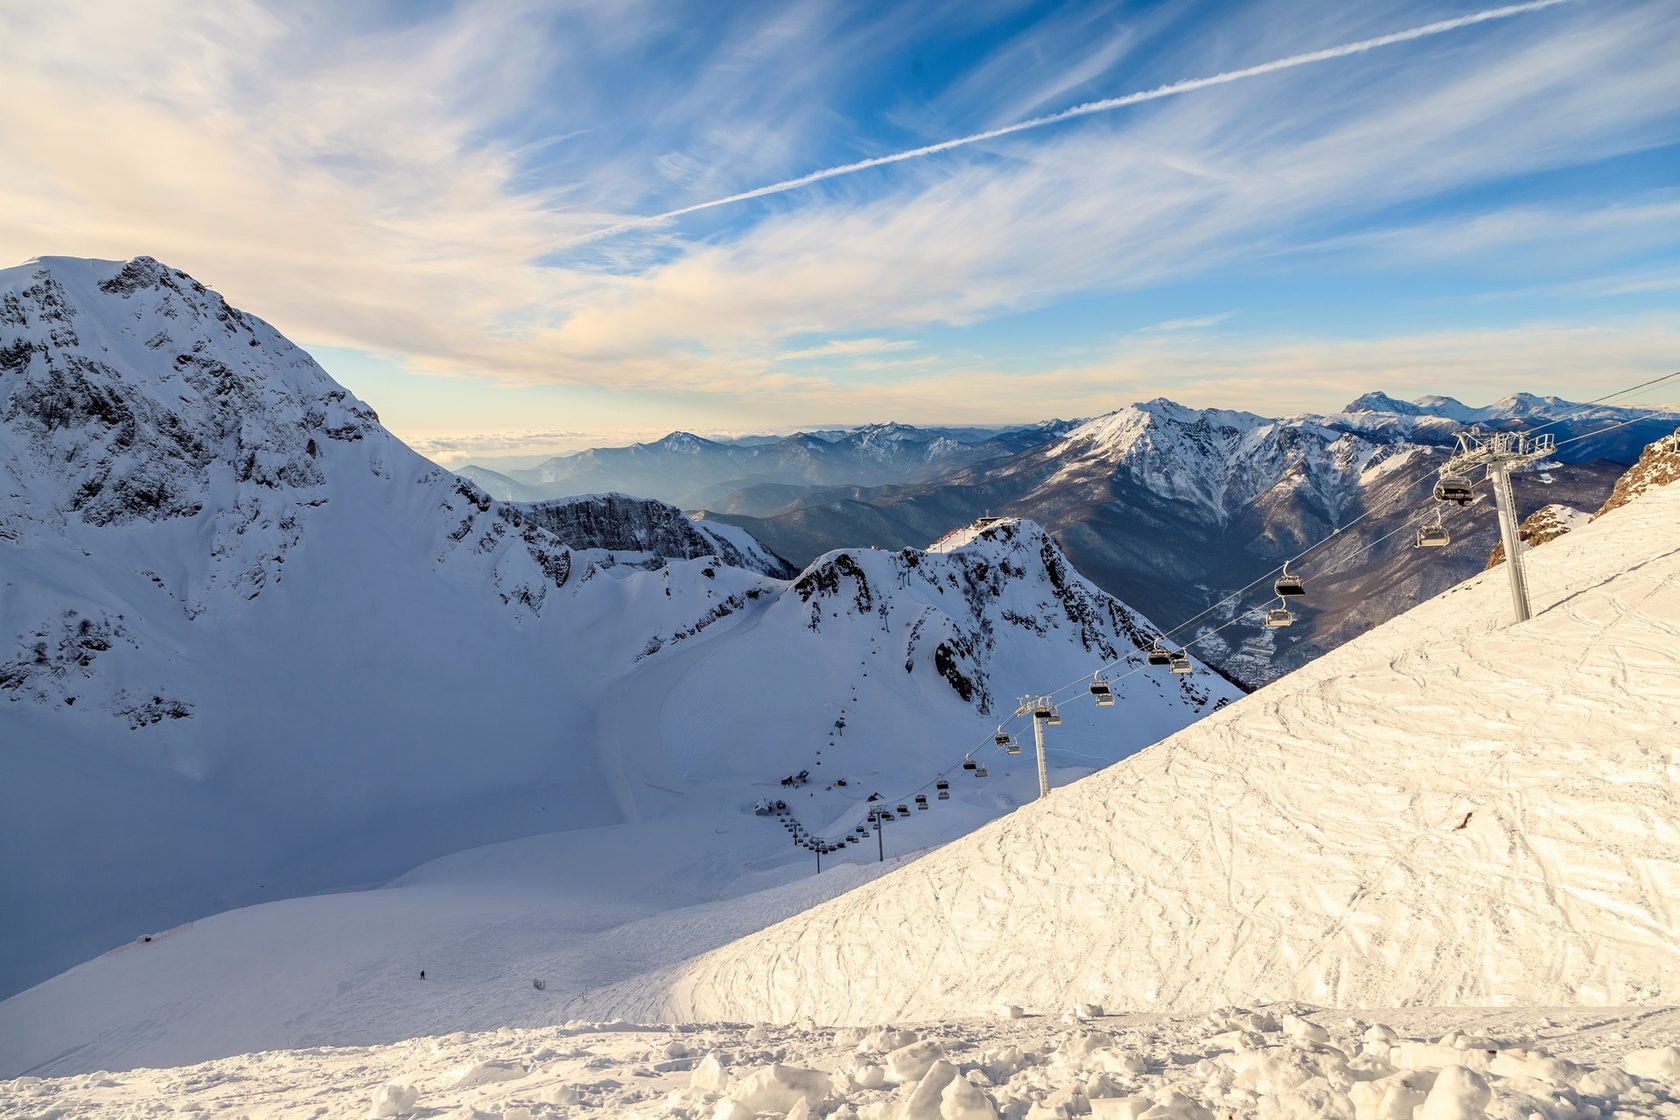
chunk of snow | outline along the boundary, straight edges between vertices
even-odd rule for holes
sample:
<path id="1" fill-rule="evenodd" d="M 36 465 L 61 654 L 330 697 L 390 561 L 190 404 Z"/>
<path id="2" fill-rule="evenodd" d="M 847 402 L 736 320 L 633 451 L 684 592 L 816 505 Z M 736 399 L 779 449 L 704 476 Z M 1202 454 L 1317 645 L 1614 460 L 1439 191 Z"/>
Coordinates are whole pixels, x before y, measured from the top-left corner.
<path id="1" fill-rule="evenodd" d="M 451 1087 L 460 1088 L 496 1083 L 523 1078 L 529 1071 L 521 1064 L 509 1061 L 486 1060 L 456 1068 L 448 1074 L 446 1080 Z"/>
<path id="2" fill-rule="evenodd" d="M 1423 1104 L 1414 1115 L 1414 1120 L 1482 1120 L 1491 1097 L 1491 1092 L 1487 1082 L 1477 1073 L 1462 1066 L 1448 1065 L 1441 1069 Z"/>
<path id="3" fill-rule="evenodd" d="M 945 1086 L 942 1094 L 939 1114 L 940 1120 L 998 1120 L 998 1112 L 991 1099 L 981 1090 L 963 1077 L 953 1077 Z"/>
<path id="4" fill-rule="evenodd" d="M 712 1052 L 706 1055 L 690 1073 L 690 1086 L 715 1093 L 721 1093 L 727 1088 L 729 1076 L 716 1053 Z"/>
<path id="5" fill-rule="evenodd" d="M 1638 1050 L 1628 1053 L 1624 1058 L 1621 1068 L 1637 1077 L 1666 1081 L 1672 1084 L 1680 1084 L 1680 1046 L 1669 1046 Z"/>
<path id="6" fill-rule="evenodd" d="M 710 1120 L 754 1120 L 754 1111 L 730 1097 L 724 1097 L 717 1102 L 715 1109 Z"/>
<path id="7" fill-rule="evenodd" d="M 1354 1120 L 1412 1120 L 1415 1110 L 1425 1101 L 1427 1090 L 1416 1085 L 1417 1074 L 1395 1074 L 1377 1080 L 1355 1082 L 1348 1088 L 1348 1095 L 1354 1109 Z"/>
<path id="8" fill-rule="evenodd" d="M 820 1102 L 826 1094 L 830 1076 L 825 1072 L 775 1063 L 758 1069 L 733 1083 L 729 1095 L 754 1112 L 772 1111 L 785 1113 L 801 1100 L 811 1103 Z"/>
<path id="9" fill-rule="evenodd" d="M 404 1083 L 390 1082 L 375 1091 L 369 1116 L 375 1118 L 384 1118 L 397 1117 L 413 1111 L 417 1106 L 419 1098 L 418 1090 L 412 1086 Z"/>
<path id="10" fill-rule="evenodd" d="M 894 1050 L 886 1056 L 886 1073 L 889 1080 L 900 1082 L 918 1081 L 924 1077 L 932 1065 L 944 1056 L 943 1047 L 931 1040 L 924 1040 Z"/>
<path id="11" fill-rule="evenodd" d="M 942 1092 L 957 1076 L 956 1068 L 947 1061 L 940 1059 L 931 1063 L 904 1104 L 899 1114 L 900 1120 L 940 1120 Z"/>

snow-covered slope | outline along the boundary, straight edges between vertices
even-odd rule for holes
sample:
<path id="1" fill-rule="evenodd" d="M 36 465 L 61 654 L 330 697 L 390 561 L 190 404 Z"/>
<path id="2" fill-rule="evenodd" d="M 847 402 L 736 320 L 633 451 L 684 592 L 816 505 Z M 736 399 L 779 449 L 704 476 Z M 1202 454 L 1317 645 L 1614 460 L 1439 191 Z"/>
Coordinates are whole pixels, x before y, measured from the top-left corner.
<path id="1" fill-rule="evenodd" d="M 812 771 L 800 818 L 816 831 L 855 821 L 866 783 L 916 785 L 984 738 L 1015 691 L 1075 676 L 1155 635 L 1150 624 L 1082 581 L 1038 528 L 1020 523 L 955 555 L 834 553 L 791 582 L 744 533 L 691 523 L 668 507 L 608 497 L 561 506 L 504 504 L 410 451 L 298 348 L 185 275 L 143 257 L 126 264 L 49 258 L 0 273 L 0 798 L 0 850 L 28 854 L 0 862 L 0 991 L 10 991 L 135 937 L 241 905 L 380 881 L 460 849 L 533 835 L 684 819 L 665 841 L 749 822 L 757 829 L 709 890 L 717 898 L 745 871 L 807 865 L 776 825 L 750 812 L 784 774 Z M 1084 741 L 1054 760 L 1069 774 L 1084 773 L 1181 726 L 1237 694 L 1216 676 L 1139 684 L 1123 696 L 1127 721 L 1083 722 Z M 1033 788 L 1030 770 L 996 767 L 996 780 L 901 836 L 902 844 L 931 844 L 997 815 Z"/>
<path id="2" fill-rule="evenodd" d="M 1487 573 L 1400 617 L 1142 754 L 1014 814 L 866 887 L 668 973 L 600 994 L 595 1006 L 641 1018 L 855 1021 L 959 1015 L 1002 999 L 1042 1009 L 1088 1000 L 1111 1009 L 1167 1010 L 1292 997 L 1335 1006 L 1667 1003 L 1680 996 L 1680 485 L 1660 488 L 1532 554 L 1529 579 L 1538 610 L 1532 622 L 1512 626 L 1503 572 Z"/>
<path id="3" fill-rule="evenodd" d="M 590 719 L 606 790 L 543 788 L 549 827 L 569 829 L 446 857 L 379 890 L 268 903 L 165 930 L 148 943 L 123 946 L 0 1004 L 0 1071 L 67 1070 L 172 1063 L 279 1046 L 388 1042 L 425 1031 L 542 1023 L 569 1000 L 778 920 L 876 873 L 876 841 L 830 855 L 818 877 L 812 852 L 792 845 L 778 818 L 753 813 L 756 800 L 781 798 L 810 833 L 839 838 L 864 821 L 876 791 L 894 806 L 945 772 L 952 798 L 890 825 L 885 849 L 895 858 L 959 836 L 1036 795 L 1034 757 L 1000 752 L 990 736 L 1019 691 L 1073 678 L 1114 657 L 1138 661 L 1154 630 L 1076 575 L 1035 525 L 1002 521 L 965 547 L 945 554 L 841 552 L 825 557 L 790 584 L 751 585 L 737 602 L 718 593 L 708 613 L 650 636 L 635 628 L 636 600 L 666 603 L 658 577 L 686 571 L 694 584 L 708 579 L 678 563 L 616 579 L 617 567 L 587 581 L 611 596 L 575 599 L 580 633 L 628 631 L 558 664 L 600 692 L 559 712 L 559 721 Z M 1068 707 L 1049 756 L 1052 781 L 1063 785 L 1229 701 L 1237 692 L 1215 675 L 1139 675 L 1118 686 L 1115 708 Z M 959 768 L 969 750 L 988 764 L 984 780 Z M 693 609 L 692 591 L 673 581 L 677 602 Z M 784 786 L 783 776 L 805 770 L 809 780 Z M 546 979 L 545 994 L 530 992 L 532 977 Z M 544 709 L 552 693 L 523 700 Z"/>

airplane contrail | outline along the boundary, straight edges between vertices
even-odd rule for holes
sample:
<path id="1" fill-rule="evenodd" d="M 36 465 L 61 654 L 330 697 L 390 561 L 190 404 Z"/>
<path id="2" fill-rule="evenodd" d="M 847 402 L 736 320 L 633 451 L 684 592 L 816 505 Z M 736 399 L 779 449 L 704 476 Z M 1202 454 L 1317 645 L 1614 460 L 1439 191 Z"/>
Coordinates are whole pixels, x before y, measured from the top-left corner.
<path id="1" fill-rule="evenodd" d="M 921 158 L 961 147 L 1078 118 L 1318 62 L 1336 59 L 1399 43 L 1430 37 L 1478 24 L 1555 7 L 1571 0 L 1529 0 L 1351 43 L 1297 55 L 1207 77 L 1184 80 L 1145 91 L 1080 104 L 1061 111 L 937 143 L 832 167 L 732 195 L 648 216 L 634 218 L 565 241 L 556 248 L 569 248 L 709 209 L 794 190 L 815 183 L 890 164 Z"/>

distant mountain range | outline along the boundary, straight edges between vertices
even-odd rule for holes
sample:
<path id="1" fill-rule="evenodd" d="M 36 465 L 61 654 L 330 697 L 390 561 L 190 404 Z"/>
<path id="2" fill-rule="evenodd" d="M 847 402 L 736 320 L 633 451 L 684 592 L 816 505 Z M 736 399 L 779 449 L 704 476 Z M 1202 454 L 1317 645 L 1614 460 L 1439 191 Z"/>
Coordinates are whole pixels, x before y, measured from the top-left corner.
<path id="1" fill-rule="evenodd" d="M 469 465 L 456 470 L 499 499 L 527 501 L 597 491 L 619 491 L 657 498 L 680 506 L 749 514 L 765 513 L 812 491 L 846 485 L 875 485 L 926 480 L 978 462 L 1006 458 L 1051 440 L 1075 425 L 1073 421 L 1050 421 L 1005 429 L 916 428 L 895 422 L 735 441 L 713 440 L 678 431 L 656 441 L 615 448 L 598 448 L 554 458 L 529 469 L 500 473 Z"/>
<path id="2" fill-rule="evenodd" d="M 1284 632 L 1241 620 L 1206 641 L 1204 653 L 1250 683 L 1262 683 L 1481 569 L 1498 535 L 1488 506 L 1445 510 L 1455 541 L 1447 550 L 1414 550 L 1407 521 L 1432 511 L 1429 493 L 1435 471 L 1466 427 L 1545 429 L 1557 435 L 1561 450 L 1545 469 L 1517 476 L 1516 493 L 1524 512 L 1548 504 L 1595 509 L 1639 448 L 1680 424 L 1676 414 L 1590 405 L 1521 393 L 1479 410 L 1442 396 L 1402 402 L 1370 393 L 1336 414 L 1272 419 L 1240 411 L 1189 408 L 1164 399 L 1129 406 L 1056 433 L 1016 453 L 956 468 L 926 481 L 805 492 L 755 517 L 730 507 L 702 515 L 741 526 L 797 565 L 842 541 L 890 547 L 918 546 L 986 512 L 1031 517 L 1051 530 L 1076 564 L 1102 587 L 1166 621 L 1194 617 L 1317 540 L 1335 535 L 1301 567 L 1314 586 L 1297 624 Z M 1254 607 L 1257 591 L 1211 613 L 1180 638 L 1231 621 L 1230 610 Z"/>
<path id="3" fill-rule="evenodd" d="M 1312 605 L 1286 633 L 1231 617 L 1248 599 L 1220 607 L 1182 636 L 1224 626 L 1204 642 L 1207 655 L 1250 684 L 1262 683 L 1479 570 L 1497 540 L 1493 518 L 1481 507 L 1462 515 L 1452 509 L 1454 545 L 1421 553 L 1400 528 L 1426 508 L 1433 472 L 1465 430 L 1547 430 L 1560 446 L 1546 471 L 1517 476 L 1515 489 L 1524 513 L 1545 506 L 1595 509 L 1642 447 L 1680 425 L 1680 414 L 1518 393 L 1481 408 L 1439 394 L 1406 401 L 1372 391 L 1333 414 L 1270 418 L 1235 410 L 1193 409 L 1160 397 L 1080 422 L 1056 420 L 1004 429 L 922 429 L 894 423 L 825 430 L 735 444 L 676 433 L 654 442 L 558 457 L 534 469 L 499 476 L 469 466 L 460 472 L 499 497 L 528 500 L 583 489 L 621 489 L 687 505 L 705 522 L 735 524 L 798 567 L 839 546 L 919 547 L 987 512 L 1030 518 L 1049 528 L 1077 565 L 1103 588 L 1165 620 L 1194 617 L 1307 545 L 1348 526 L 1302 569 L 1315 575 Z"/>

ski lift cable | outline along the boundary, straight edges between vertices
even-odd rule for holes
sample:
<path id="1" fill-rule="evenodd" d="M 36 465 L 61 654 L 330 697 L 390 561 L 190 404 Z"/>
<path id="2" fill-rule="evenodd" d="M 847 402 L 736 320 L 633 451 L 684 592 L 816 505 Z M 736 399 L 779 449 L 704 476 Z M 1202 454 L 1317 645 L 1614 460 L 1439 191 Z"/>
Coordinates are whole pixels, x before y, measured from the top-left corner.
<path id="1" fill-rule="evenodd" d="M 1415 474 L 1404 482 L 1395 497 L 1388 502 L 1365 511 L 1346 524 L 1337 527 L 1276 567 L 1269 569 L 1252 581 L 1184 621 L 1160 631 L 1161 638 L 1166 639 L 1224 606 L 1243 597 L 1249 592 L 1362 521 L 1399 504 L 1412 486 L 1436 473 L 1438 468 L 1428 468 Z M 1525 434 L 1539 433 L 1597 405 L 1617 398 L 1640 394 L 1680 376 L 1677 370 L 1635 385 L 1616 390 L 1587 402 L 1583 402 L 1545 423 L 1528 430 Z M 1558 443 L 1559 447 L 1624 427 L 1648 418 L 1637 417 Z M 1058 696 L 1086 680 L 1089 673 L 1066 683 L 1046 695 Z M 1363 554 L 1396 534 L 1391 532 L 1354 553 L 1349 559 Z M 1124 657 L 1100 667 L 1097 672 L 1109 671 L 1123 662 Z M 1317 574 L 1321 576 L 1339 570 L 1343 565 L 1340 561 L 1335 567 Z M 1193 642 L 1179 643 L 1184 649 Z M 1243 617 L 1252 612 L 1243 612 L 1236 617 Z"/>
<path id="2" fill-rule="evenodd" d="M 1391 500 L 1367 510 L 1345 525 L 1339 526 L 1275 568 L 1270 569 L 1248 584 L 1183 622 L 1159 632 L 1163 640 L 1225 605 L 1244 596 L 1251 590 L 1365 519 L 1399 504 L 1417 483 L 1438 472 L 1432 467 L 1418 472 L 1404 482 Z M 1641 394 L 1680 376 L 1679 370 L 1615 391 L 1577 406 L 1528 431 L 1534 433 L 1557 425 L 1599 404 L 1618 398 Z M 1400 525 L 1339 560 L 1318 575 L 1333 574 L 1393 537 L 1412 529 L 1431 513 L 1424 511 L 1407 518 Z M 1264 606 L 1238 612 L 1226 622 L 1179 644 L 1182 651 L 1258 614 Z M 1559 443 L 1559 447 L 1624 427 L 1647 417 L 1635 417 Z M 1045 694 L 1054 699 L 1083 683 L 1095 674 L 1084 674 Z M 1100 666 L 1095 673 L 1110 673 L 1128 660 L 1129 655 Z M 1145 666 L 1133 666 L 1110 682 L 1111 687 L 1143 670 Z"/>
<path id="3" fill-rule="evenodd" d="M 1362 521 L 1399 504 L 1417 483 L 1437 473 L 1438 468 L 1430 467 L 1416 473 L 1405 481 L 1390 501 L 1375 506 L 1311 544 L 1278 566 L 1268 570 L 1246 585 L 1188 619 L 1160 632 L 1161 638 L 1166 638 L 1247 593 Z M 1677 371 L 1608 393 L 1578 406 L 1528 431 L 1534 433 L 1555 426 L 1592 407 L 1614 399 L 1644 392 L 1680 376 Z M 1404 520 L 1400 525 L 1338 561 L 1317 576 L 1333 574 L 1388 540 L 1409 530 L 1436 511 L 1423 511 Z M 1264 610 L 1263 605 L 1239 612 L 1223 624 L 1178 644 L 1185 650 Z M 1636 417 L 1560 443 L 1560 447 L 1627 426 L 1647 417 Z M 1090 679 L 1094 674 L 1088 672 L 1043 695 L 1055 698 Z M 1129 655 L 1101 665 L 1095 673 L 1110 673 L 1127 663 Z M 1110 679 L 1110 687 L 1142 671 L 1146 666 L 1133 665 L 1123 675 Z M 954 765 L 940 774 L 945 775 L 956 769 Z"/>
<path id="4" fill-rule="evenodd" d="M 1395 506 L 1413 485 L 1438 471 L 1430 467 L 1405 481 L 1396 497 L 1357 516 L 1236 591 L 1180 623 L 1158 631 L 1162 639 L 1180 631 L 1219 608 L 1239 598 L 1367 518 Z M 1584 402 L 1551 420 L 1528 430 L 1524 434 L 1536 434 L 1596 405 L 1643 392 L 1680 377 L 1680 369 Z M 1398 526 L 1316 574 L 1316 578 L 1333 574 L 1388 540 L 1415 527 L 1418 522 L 1440 511 L 1424 510 L 1406 519 Z M 1232 618 L 1179 644 L 1184 651 L 1265 610 L 1265 603 L 1235 613 Z M 1131 654 L 1104 663 L 1092 673 L 1086 673 L 1043 695 L 1052 699 L 1100 674 L 1112 673 L 1127 663 Z M 1558 449 L 1645 420 L 1650 417 L 1636 417 L 1557 443 Z M 961 767 L 960 759 L 900 799 L 905 800 L 929 789 Z M 962 756 L 967 760 L 982 752 L 998 753 L 1002 748 L 988 736 Z M 1144 670 L 1144 665 L 1131 665 L 1123 674 L 1108 680 L 1111 687 Z M 1004 725 L 1011 725 L 1017 717 L 1009 717 Z"/>
<path id="5" fill-rule="evenodd" d="M 1616 430 L 1649 419 L 1642 416 L 1612 424 L 1603 428 L 1556 443 L 1555 448 L 1560 448 Z"/>

